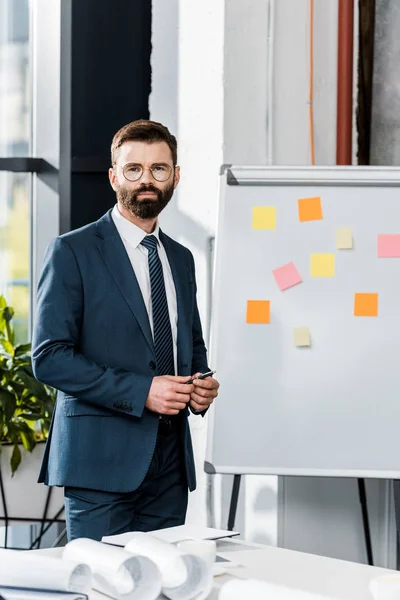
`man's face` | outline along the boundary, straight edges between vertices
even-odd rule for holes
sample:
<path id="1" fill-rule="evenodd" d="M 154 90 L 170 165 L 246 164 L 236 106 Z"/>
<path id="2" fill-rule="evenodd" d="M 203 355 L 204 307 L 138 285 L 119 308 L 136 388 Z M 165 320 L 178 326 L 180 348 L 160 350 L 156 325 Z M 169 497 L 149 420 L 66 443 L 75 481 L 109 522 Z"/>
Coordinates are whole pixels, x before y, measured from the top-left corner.
<path id="1" fill-rule="evenodd" d="M 141 219 L 155 219 L 169 202 L 179 181 L 179 167 L 173 168 L 173 164 L 171 150 L 166 142 L 149 143 L 136 141 L 130 141 L 124 143 L 119 149 L 117 156 L 117 162 L 109 172 L 110 183 L 116 193 L 118 202 L 132 214 Z M 167 181 L 158 181 L 153 177 L 151 167 L 155 173 L 165 172 L 169 175 Z M 139 173 L 142 167 L 142 173 L 140 179 L 132 182 L 125 177 L 131 177 L 130 173 Z"/>

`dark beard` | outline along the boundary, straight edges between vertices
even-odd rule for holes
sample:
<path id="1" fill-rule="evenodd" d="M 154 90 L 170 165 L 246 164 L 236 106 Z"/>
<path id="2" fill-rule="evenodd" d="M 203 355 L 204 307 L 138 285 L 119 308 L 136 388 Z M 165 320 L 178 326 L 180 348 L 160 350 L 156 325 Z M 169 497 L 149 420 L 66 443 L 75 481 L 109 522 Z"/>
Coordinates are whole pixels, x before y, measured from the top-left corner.
<path id="1" fill-rule="evenodd" d="M 130 211 L 134 215 L 139 218 L 144 220 L 156 218 L 167 205 L 171 199 L 174 191 L 174 183 L 162 190 L 158 189 L 152 185 L 141 185 L 141 187 L 133 191 L 122 187 L 119 187 L 116 192 L 117 200 L 121 203 L 123 207 Z M 137 196 L 144 191 L 156 193 L 157 199 L 138 200 Z"/>

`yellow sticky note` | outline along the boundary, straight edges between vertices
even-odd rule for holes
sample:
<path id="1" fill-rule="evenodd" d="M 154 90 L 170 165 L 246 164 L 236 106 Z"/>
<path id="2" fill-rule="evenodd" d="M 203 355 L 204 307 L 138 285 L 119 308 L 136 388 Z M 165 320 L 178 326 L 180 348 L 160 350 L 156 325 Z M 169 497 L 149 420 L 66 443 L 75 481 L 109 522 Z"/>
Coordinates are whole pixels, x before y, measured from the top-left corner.
<path id="1" fill-rule="evenodd" d="M 352 230 L 349 228 L 338 228 L 336 232 L 336 245 L 337 249 L 353 249 L 353 239 Z"/>
<path id="2" fill-rule="evenodd" d="M 300 222 L 319 220 L 323 219 L 321 199 L 320 197 L 313 197 L 309 198 L 303 198 L 298 200 L 298 210 L 299 218 Z"/>
<path id="3" fill-rule="evenodd" d="M 294 343 L 296 347 L 309 347 L 311 344 L 311 340 L 309 328 L 295 328 L 294 331 Z"/>
<path id="4" fill-rule="evenodd" d="M 354 297 L 354 316 L 377 317 L 378 315 L 378 293 L 356 293 Z"/>
<path id="5" fill-rule="evenodd" d="M 276 206 L 261 206 L 259 207 L 253 207 L 252 212 L 252 228 L 258 230 L 276 230 Z"/>
<path id="6" fill-rule="evenodd" d="M 258 300 L 249 300 L 247 303 L 247 309 L 246 322 L 256 324 L 270 324 L 270 301 Z"/>
<path id="7" fill-rule="evenodd" d="M 310 273 L 312 277 L 334 277 L 335 273 L 335 254 L 326 254 L 312 254 L 311 256 Z"/>

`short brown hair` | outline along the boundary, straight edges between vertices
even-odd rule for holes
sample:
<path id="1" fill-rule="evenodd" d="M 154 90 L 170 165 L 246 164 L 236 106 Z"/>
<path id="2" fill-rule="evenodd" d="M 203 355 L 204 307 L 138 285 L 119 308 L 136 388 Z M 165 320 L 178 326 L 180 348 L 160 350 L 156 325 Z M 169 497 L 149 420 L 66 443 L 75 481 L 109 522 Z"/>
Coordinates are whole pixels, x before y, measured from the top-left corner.
<path id="1" fill-rule="evenodd" d="M 126 142 L 131 141 L 142 141 L 147 143 L 166 142 L 170 148 L 174 167 L 177 163 L 177 142 L 175 136 L 170 133 L 167 127 L 157 122 L 145 119 L 133 121 L 122 127 L 113 137 L 111 148 L 111 156 L 112 166 L 116 163 L 118 149 Z"/>

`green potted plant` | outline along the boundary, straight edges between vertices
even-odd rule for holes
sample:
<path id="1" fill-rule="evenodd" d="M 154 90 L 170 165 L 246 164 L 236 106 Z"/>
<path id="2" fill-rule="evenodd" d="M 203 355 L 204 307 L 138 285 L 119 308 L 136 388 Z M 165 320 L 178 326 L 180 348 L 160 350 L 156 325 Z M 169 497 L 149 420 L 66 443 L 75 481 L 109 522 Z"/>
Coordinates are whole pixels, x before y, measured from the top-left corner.
<path id="1" fill-rule="evenodd" d="M 44 441 L 47 437 L 56 398 L 56 391 L 36 380 L 33 376 L 30 353 L 31 347 L 30 343 L 22 344 L 15 344 L 12 320 L 14 313 L 13 309 L 8 306 L 4 297 L 0 295 L 0 452 L 4 444 L 11 445 L 12 449 L 10 460 L 11 472 L 13 476 L 20 464 L 22 456 L 21 445 L 31 453 L 38 441 Z"/>

